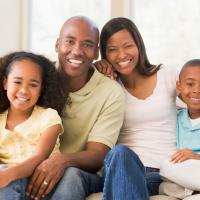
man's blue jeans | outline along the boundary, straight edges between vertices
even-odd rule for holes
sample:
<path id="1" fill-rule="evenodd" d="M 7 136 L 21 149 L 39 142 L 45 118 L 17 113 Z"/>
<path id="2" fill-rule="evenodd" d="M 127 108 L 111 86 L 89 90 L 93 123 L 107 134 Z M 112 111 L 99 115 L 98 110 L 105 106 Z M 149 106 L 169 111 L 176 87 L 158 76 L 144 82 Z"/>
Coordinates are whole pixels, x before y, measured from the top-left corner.
<path id="1" fill-rule="evenodd" d="M 71 167 L 66 170 L 64 175 L 53 192 L 50 199 L 53 200 L 85 200 L 85 199 L 89 194 L 98 192 L 102 191 L 103 183 L 102 184 L 102 179 L 99 175 L 91 173 L 79 169 L 77 168 Z"/>
<path id="2" fill-rule="evenodd" d="M 123 145 L 119 144 L 108 153 L 104 161 L 104 183 L 103 196 L 103 200 L 123 200 L 121 199 L 130 200 L 149 200 L 149 195 L 158 194 L 158 187 L 161 181 L 159 174 L 159 169 L 145 168 L 137 155 L 130 149 Z"/>
<path id="3" fill-rule="evenodd" d="M 102 179 L 99 175 L 87 172 L 84 171 L 73 167 L 71 167 L 66 170 L 64 175 L 60 181 L 54 189 L 54 191 L 45 197 L 44 200 L 85 200 L 86 197 L 91 193 L 99 192 L 102 191 Z M 2 189 L 0 189 L 0 200 L 29 200 L 29 199 L 25 194 L 26 187 L 27 185 L 28 179 L 19 179 L 21 180 L 14 181 L 6 187 Z"/>

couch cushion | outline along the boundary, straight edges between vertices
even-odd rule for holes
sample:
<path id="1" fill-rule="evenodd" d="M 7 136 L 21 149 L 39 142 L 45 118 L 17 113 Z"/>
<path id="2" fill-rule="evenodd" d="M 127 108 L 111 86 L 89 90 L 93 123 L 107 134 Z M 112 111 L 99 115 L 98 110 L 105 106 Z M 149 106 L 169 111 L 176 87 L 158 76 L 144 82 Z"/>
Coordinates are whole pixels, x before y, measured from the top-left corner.
<path id="1" fill-rule="evenodd" d="M 150 197 L 150 200 L 179 200 L 177 198 L 165 196 L 166 195 L 158 195 Z M 102 193 L 96 193 L 92 194 L 85 199 L 87 200 L 102 200 Z"/>
<path id="2" fill-rule="evenodd" d="M 102 193 L 94 193 L 92 194 L 85 199 L 87 200 L 102 200 Z"/>
<path id="3" fill-rule="evenodd" d="M 177 198 L 173 197 L 171 197 L 163 195 L 154 195 L 156 196 L 152 196 L 151 195 L 150 200 L 179 200 Z"/>
<path id="4" fill-rule="evenodd" d="M 200 200 L 200 194 L 195 194 L 197 195 L 193 195 L 183 199 L 184 200 Z"/>

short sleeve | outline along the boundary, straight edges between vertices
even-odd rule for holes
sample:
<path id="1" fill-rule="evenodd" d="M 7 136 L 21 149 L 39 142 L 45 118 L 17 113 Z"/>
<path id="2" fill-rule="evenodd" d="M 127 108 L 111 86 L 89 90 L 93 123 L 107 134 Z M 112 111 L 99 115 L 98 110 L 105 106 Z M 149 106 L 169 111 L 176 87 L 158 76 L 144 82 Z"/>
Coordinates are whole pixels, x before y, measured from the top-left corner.
<path id="1" fill-rule="evenodd" d="M 124 93 L 121 88 L 121 86 L 120 86 L 113 90 L 112 90 L 106 102 L 105 102 L 101 112 L 98 117 L 98 118 L 89 135 L 88 141 L 92 141 L 102 143 L 106 145 L 111 148 L 116 144 L 123 121 L 124 116 L 125 104 L 125 100 Z"/>
<path id="2" fill-rule="evenodd" d="M 173 93 L 174 96 L 176 96 L 176 83 L 178 80 L 179 75 L 179 71 L 177 69 L 170 66 L 162 66 L 165 79 L 167 84 L 166 83 L 169 92 L 172 93 Z"/>
<path id="3" fill-rule="evenodd" d="M 55 125 L 60 124 L 62 129 L 61 130 L 60 134 L 58 135 L 61 135 L 64 131 L 64 130 L 61 119 L 56 110 L 49 108 L 42 114 L 41 121 L 42 123 L 41 124 L 42 128 L 41 126 L 41 133 L 45 131 L 48 128 Z M 58 152 L 60 147 L 60 138 L 58 137 L 52 153 Z"/>
<path id="4" fill-rule="evenodd" d="M 43 132 L 48 128 L 57 124 L 60 124 L 62 128 L 62 130 L 60 134 L 64 133 L 63 132 L 63 128 L 61 119 L 56 110 L 49 108 L 45 110 L 45 113 L 44 111 L 41 117 L 41 132 Z"/>

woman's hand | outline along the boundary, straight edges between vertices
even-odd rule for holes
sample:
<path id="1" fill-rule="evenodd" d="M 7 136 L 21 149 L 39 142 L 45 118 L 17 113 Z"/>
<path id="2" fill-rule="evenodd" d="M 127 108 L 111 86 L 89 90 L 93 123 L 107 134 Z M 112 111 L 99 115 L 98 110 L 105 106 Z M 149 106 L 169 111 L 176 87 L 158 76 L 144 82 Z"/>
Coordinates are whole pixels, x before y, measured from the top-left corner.
<path id="1" fill-rule="evenodd" d="M 195 153 L 190 149 L 181 149 L 177 151 L 171 156 L 171 162 L 175 163 L 179 163 L 189 159 L 200 159 L 200 155 L 199 155 Z"/>
<path id="2" fill-rule="evenodd" d="M 94 63 L 94 64 L 98 71 L 111 79 L 116 79 L 118 75 L 117 74 L 113 69 L 112 65 L 107 61 L 108 60 L 103 59 L 101 60 L 100 60 Z"/>

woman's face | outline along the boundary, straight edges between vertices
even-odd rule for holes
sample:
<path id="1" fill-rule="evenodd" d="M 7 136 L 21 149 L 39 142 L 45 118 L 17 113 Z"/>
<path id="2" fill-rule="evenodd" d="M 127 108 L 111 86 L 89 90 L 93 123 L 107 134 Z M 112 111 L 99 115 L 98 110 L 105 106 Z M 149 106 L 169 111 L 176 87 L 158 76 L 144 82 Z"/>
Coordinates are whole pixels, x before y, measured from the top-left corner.
<path id="1" fill-rule="evenodd" d="M 107 59 L 118 72 L 123 75 L 129 75 L 135 68 L 138 62 L 139 56 L 139 52 L 135 42 L 130 33 L 125 29 L 124 29 L 115 33 L 111 36 L 107 42 L 106 49 L 106 57 Z"/>

